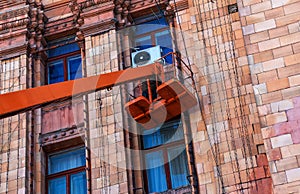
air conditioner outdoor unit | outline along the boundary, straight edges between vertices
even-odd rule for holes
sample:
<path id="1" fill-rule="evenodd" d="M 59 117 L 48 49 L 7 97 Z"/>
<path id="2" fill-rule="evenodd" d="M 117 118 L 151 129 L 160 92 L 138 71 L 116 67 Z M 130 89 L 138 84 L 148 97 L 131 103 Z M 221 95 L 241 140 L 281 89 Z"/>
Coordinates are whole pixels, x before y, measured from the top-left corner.
<path id="1" fill-rule="evenodd" d="M 146 49 L 135 52 L 134 51 L 131 55 L 132 59 L 132 67 L 138 67 L 148 65 L 153 63 L 160 58 L 161 58 L 161 50 L 160 46 L 156 46 Z"/>

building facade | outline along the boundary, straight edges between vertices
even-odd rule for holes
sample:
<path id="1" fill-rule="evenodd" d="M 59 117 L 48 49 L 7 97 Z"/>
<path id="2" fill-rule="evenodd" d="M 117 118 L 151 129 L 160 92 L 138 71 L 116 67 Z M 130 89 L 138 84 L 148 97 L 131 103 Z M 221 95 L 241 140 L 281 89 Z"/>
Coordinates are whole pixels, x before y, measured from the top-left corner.
<path id="1" fill-rule="evenodd" d="M 300 49 L 300 29 L 299 16 L 300 0 L 173 0 L 154 1 L 128 0 L 2 0 L 0 6 L 0 94 L 75 80 L 73 88 L 75 94 L 77 79 L 153 64 L 158 59 L 164 70 L 164 75 L 127 82 L 101 90 L 90 92 L 12 113 L 0 119 L 0 193 L 81 193 L 260 193 L 300 193 L 300 64 L 298 60 Z M 154 104 L 162 102 L 162 96 L 157 89 L 165 82 L 179 79 L 184 89 L 193 97 L 189 100 L 175 99 L 178 107 L 169 112 L 167 108 L 162 108 L 159 113 L 151 115 L 149 122 L 157 119 L 168 120 L 147 126 L 132 116 L 132 112 L 126 110 L 128 103 L 142 96 Z M 180 94 L 175 88 L 175 98 Z M 5 106 L 5 102 L 0 102 L 0 108 Z M 184 106 L 192 106 L 186 111 Z"/>

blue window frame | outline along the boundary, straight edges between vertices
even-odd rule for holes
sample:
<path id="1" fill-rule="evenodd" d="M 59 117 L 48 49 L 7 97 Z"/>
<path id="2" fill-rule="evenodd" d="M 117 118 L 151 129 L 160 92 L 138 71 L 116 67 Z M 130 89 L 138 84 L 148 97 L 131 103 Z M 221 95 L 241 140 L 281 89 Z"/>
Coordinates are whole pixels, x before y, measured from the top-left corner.
<path id="1" fill-rule="evenodd" d="M 148 192 L 160 192 L 185 186 L 189 184 L 187 177 L 189 175 L 188 171 L 186 151 L 184 141 L 184 136 L 182 126 L 179 120 L 171 121 L 165 124 L 159 128 L 155 128 L 150 130 L 145 130 L 142 137 L 143 147 L 145 151 L 144 159 L 146 168 L 145 172 L 146 176 L 147 186 Z"/>
<path id="2" fill-rule="evenodd" d="M 48 194 L 55 194 L 59 193 L 64 194 L 82 194 L 87 193 L 87 183 L 86 179 L 85 160 L 85 149 L 83 148 L 79 148 L 49 155 L 47 159 L 48 161 L 47 166 L 48 170 L 47 175 Z"/>
<path id="3" fill-rule="evenodd" d="M 58 46 L 48 51 L 48 84 L 51 84 L 69 80 L 73 80 L 82 77 L 82 64 L 81 58 L 80 49 L 77 43 L 75 43 L 67 44 L 68 41 L 72 40 L 72 38 L 65 38 L 67 39 L 59 40 L 54 42 L 50 42 L 48 46 Z"/>

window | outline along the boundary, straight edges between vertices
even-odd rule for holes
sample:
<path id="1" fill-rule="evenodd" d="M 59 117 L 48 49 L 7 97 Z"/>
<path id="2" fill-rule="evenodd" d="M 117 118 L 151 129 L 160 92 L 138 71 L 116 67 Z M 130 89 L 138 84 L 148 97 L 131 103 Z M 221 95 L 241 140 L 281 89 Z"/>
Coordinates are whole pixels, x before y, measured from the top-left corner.
<path id="1" fill-rule="evenodd" d="M 162 50 L 161 55 L 163 56 L 167 54 L 168 53 L 173 51 L 172 46 L 172 41 L 168 23 L 166 21 L 164 17 L 160 18 L 157 18 L 154 20 L 142 23 L 141 25 L 137 25 L 136 27 L 135 36 L 135 48 L 138 48 L 138 50 L 142 50 L 151 47 L 158 45 L 160 46 Z M 171 64 L 172 62 L 172 56 L 170 55 L 165 58 L 166 62 L 166 63 Z"/>
<path id="2" fill-rule="evenodd" d="M 148 192 L 162 192 L 171 189 L 187 186 L 189 183 L 187 178 L 188 174 L 187 159 L 186 151 L 184 141 L 184 136 L 182 126 L 179 120 L 171 121 L 165 124 L 158 129 L 156 128 L 149 130 L 145 130 L 142 139 L 143 143 L 143 147 L 145 151 L 145 155 L 144 157 L 146 169 L 145 172 L 147 181 Z"/>
<path id="3" fill-rule="evenodd" d="M 48 84 L 51 84 L 65 81 L 69 80 L 73 80 L 82 77 L 82 73 L 81 58 L 80 49 L 77 43 L 65 44 L 69 41 L 74 39 L 74 37 L 70 38 L 67 38 L 62 40 L 54 41 L 49 43 L 49 46 L 57 46 L 57 47 L 49 50 L 48 53 Z"/>
<path id="4" fill-rule="evenodd" d="M 47 168 L 48 168 L 47 179 L 48 190 L 48 194 L 58 194 L 56 193 L 65 194 L 82 194 L 87 193 L 87 186 L 85 166 L 85 149 L 83 148 L 79 148 L 58 153 L 50 154 L 47 159 L 48 159 Z"/>

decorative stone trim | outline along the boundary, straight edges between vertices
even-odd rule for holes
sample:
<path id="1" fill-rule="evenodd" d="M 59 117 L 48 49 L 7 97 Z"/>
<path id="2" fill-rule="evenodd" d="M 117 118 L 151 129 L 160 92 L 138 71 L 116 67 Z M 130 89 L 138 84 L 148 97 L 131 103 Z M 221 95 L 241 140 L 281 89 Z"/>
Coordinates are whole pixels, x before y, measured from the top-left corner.
<path id="1" fill-rule="evenodd" d="M 80 137 L 85 135 L 85 131 L 82 123 L 78 126 L 73 126 L 70 128 L 61 129 L 56 131 L 45 134 L 41 134 L 39 138 L 40 144 L 43 146 L 47 146 L 45 145 L 56 143 L 62 141 L 63 141 L 77 137 Z"/>
<path id="2" fill-rule="evenodd" d="M 2 20 L 6 20 L 18 17 L 23 15 L 27 15 L 27 14 L 29 10 L 29 6 L 28 5 L 21 8 L 18 8 L 16 9 L 3 12 L 0 12 L 0 20 L 2 23 Z"/>

